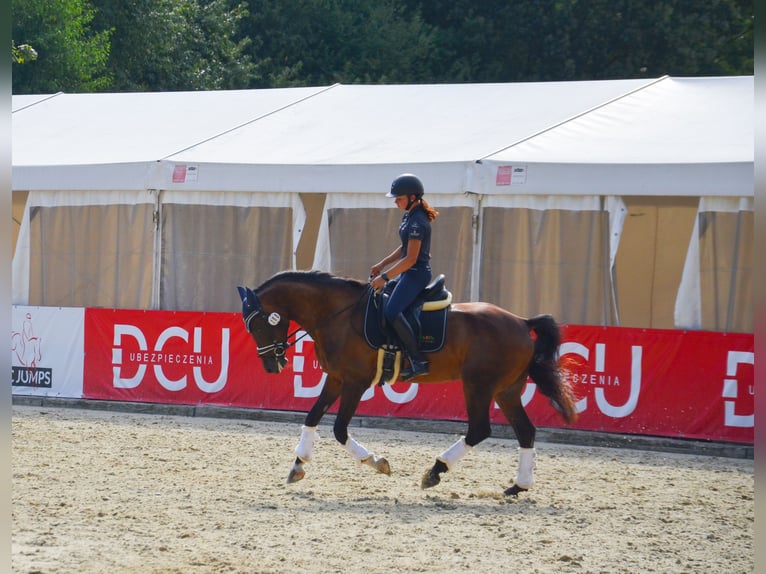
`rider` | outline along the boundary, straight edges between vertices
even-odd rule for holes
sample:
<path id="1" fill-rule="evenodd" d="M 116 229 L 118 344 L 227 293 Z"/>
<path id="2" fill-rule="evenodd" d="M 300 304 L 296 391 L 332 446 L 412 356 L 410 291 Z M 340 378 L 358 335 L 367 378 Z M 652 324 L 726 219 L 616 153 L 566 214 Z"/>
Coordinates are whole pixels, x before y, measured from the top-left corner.
<path id="1" fill-rule="evenodd" d="M 378 291 L 393 277 L 401 275 L 383 310 L 387 323 L 392 326 L 405 348 L 410 364 L 409 368 L 400 373 L 400 379 L 405 381 L 429 373 L 428 362 L 420 351 L 418 341 L 412 327 L 404 315 L 405 310 L 428 284 L 432 276 L 430 261 L 431 222 L 439 215 L 423 198 L 424 187 L 420 179 L 413 174 L 402 174 L 392 181 L 391 191 L 385 196 L 395 198 L 395 205 L 404 212 L 399 229 L 401 245 L 380 261 L 371 267 L 371 286 Z"/>

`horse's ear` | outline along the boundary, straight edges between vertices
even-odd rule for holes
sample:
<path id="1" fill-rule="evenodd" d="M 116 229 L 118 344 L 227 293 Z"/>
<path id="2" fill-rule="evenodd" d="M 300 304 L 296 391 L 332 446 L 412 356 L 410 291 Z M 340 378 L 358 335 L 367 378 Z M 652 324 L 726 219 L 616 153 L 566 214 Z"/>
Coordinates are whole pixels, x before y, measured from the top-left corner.
<path id="1" fill-rule="evenodd" d="M 260 311 L 260 303 L 257 296 L 250 288 L 241 286 L 236 286 L 242 301 L 242 313 L 244 317 L 248 317 L 251 313 Z"/>
<path id="2" fill-rule="evenodd" d="M 260 302 L 258 298 L 254 292 L 248 287 L 246 287 L 246 296 L 247 306 L 251 309 L 255 310 L 260 308 Z"/>

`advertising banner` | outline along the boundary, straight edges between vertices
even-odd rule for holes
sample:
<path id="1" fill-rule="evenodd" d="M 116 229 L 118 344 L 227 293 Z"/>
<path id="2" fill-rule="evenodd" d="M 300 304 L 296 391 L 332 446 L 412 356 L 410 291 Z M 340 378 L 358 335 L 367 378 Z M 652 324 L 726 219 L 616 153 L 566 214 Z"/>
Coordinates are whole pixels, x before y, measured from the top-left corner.
<path id="1" fill-rule="evenodd" d="M 80 398 L 82 393 L 84 342 L 84 308 L 69 308 L 14 306 L 12 310 L 11 341 L 11 386 L 13 394 L 52 396 L 70 398 Z"/>
<path id="2" fill-rule="evenodd" d="M 752 443 L 754 418 L 754 359 L 752 335 L 690 331 L 570 326 L 562 326 L 561 355 L 567 365 L 567 375 L 578 398 L 579 421 L 572 428 L 609 432 Z M 312 407 L 324 383 L 324 375 L 318 363 L 312 339 L 299 330 L 297 337 L 304 337 L 288 350 L 289 365 L 278 375 L 266 375 L 239 313 L 215 313 L 87 309 L 85 316 L 85 363 L 83 393 L 84 398 L 188 404 L 211 404 L 306 412 Z M 459 381 L 440 384 L 397 383 L 368 389 L 357 412 L 361 415 L 466 420 L 464 401 Z M 563 427 L 562 419 L 530 381 L 521 397 L 531 419 L 538 426 Z M 490 419 L 498 424 L 506 422 L 498 407 L 493 405 Z"/>
<path id="3" fill-rule="evenodd" d="M 183 404 L 211 403 L 228 405 L 261 406 L 257 397 L 260 385 L 253 381 L 262 379 L 263 372 L 254 346 L 244 332 L 241 316 L 227 313 L 86 309 L 85 346 L 87 357 L 83 389 L 85 398 Z"/>

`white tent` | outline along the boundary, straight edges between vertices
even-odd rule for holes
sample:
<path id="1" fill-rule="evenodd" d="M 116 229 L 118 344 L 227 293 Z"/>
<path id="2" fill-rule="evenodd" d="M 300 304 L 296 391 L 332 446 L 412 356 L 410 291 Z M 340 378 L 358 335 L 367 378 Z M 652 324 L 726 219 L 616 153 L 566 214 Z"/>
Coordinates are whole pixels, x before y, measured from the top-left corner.
<path id="1" fill-rule="evenodd" d="M 513 143 L 504 149 L 481 159 L 487 182 L 485 193 L 505 193 L 509 190 L 496 175 L 498 166 L 524 166 L 526 176 L 522 184 L 511 184 L 513 193 L 546 194 L 556 193 L 581 194 L 728 196 L 753 196 L 754 182 L 753 162 L 754 156 L 753 136 L 754 85 L 752 77 L 706 78 L 676 78 L 664 77 L 533 136 Z"/>
<path id="2" fill-rule="evenodd" d="M 12 165 L 13 189 L 30 190 L 143 190 L 160 188 L 160 162 L 168 156 L 241 127 L 320 92 L 326 88 L 294 88 L 287 89 L 195 92 L 84 94 L 56 94 L 49 96 L 13 96 L 13 160 Z"/>
<path id="3" fill-rule="evenodd" d="M 304 263 L 363 278 L 379 250 L 390 251 L 397 215 L 383 195 L 393 178 L 404 171 L 418 173 L 441 216 L 433 267 L 447 274 L 457 298 L 491 300 L 520 313 L 551 312 L 569 322 L 616 324 L 634 308 L 637 326 L 677 326 L 734 330 L 751 330 L 750 262 L 753 179 L 753 77 L 663 79 L 503 84 L 355 86 L 340 85 L 272 90 L 122 94 L 63 94 L 13 97 L 13 193 L 28 194 L 14 261 L 14 299 L 16 303 L 228 310 L 236 307 L 225 288 L 204 290 L 210 268 L 225 281 L 259 282 L 278 269 L 295 266 L 298 246 L 310 245 L 314 260 Z M 657 240 L 652 255 L 638 258 L 652 263 L 653 283 L 638 287 L 619 276 L 633 266 L 630 245 L 643 245 L 649 233 Z M 723 274 L 733 261 L 704 261 L 712 246 L 736 252 L 731 290 L 710 294 L 706 283 L 686 274 Z M 126 290 L 117 278 L 89 292 L 74 277 L 83 277 L 88 286 L 103 284 L 103 261 L 117 259 L 116 277 L 140 278 Z M 113 243 L 108 253 L 90 254 L 97 263 L 88 268 L 80 251 Z M 711 227 L 709 213 L 718 214 L 715 239 L 695 237 Z M 723 318 L 706 316 L 705 307 L 730 309 Z M 654 225 L 636 228 L 638 212 Z M 116 228 L 125 235 L 120 241 L 106 241 Z M 743 220 L 733 230 L 724 213 Z M 94 232 L 92 221 L 107 222 Z M 726 197 L 738 206 L 721 206 Z M 637 293 L 652 292 L 647 302 Z"/>

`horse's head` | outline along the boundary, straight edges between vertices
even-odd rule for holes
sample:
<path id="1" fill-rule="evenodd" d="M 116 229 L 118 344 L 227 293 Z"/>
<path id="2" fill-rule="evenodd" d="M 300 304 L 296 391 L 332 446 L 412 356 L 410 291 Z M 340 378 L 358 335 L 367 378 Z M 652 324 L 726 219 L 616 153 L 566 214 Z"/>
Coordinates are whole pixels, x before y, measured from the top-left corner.
<path id="1" fill-rule="evenodd" d="M 242 303 L 242 313 L 246 329 L 256 343 L 258 354 L 262 361 L 265 371 L 272 374 L 280 373 L 287 363 L 285 355 L 287 347 L 287 336 L 289 321 L 281 316 L 275 311 L 270 312 L 265 311 L 257 295 L 250 288 L 239 286 L 237 287 Z"/>

